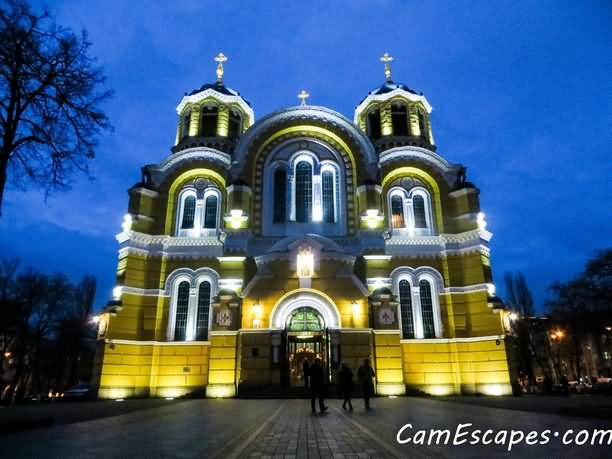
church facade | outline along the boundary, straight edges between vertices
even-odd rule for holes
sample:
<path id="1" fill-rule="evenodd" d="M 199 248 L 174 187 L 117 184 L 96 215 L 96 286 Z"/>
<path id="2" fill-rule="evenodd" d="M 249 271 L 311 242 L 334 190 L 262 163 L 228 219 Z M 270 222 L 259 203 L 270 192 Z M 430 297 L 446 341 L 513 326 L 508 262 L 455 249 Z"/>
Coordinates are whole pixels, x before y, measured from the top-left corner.
<path id="1" fill-rule="evenodd" d="M 437 152 L 430 121 L 431 107 L 423 95 L 391 80 L 390 56 L 384 55 L 386 82 L 373 90 L 359 103 L 351 120 L 332 109 L 307 104 L 308 93 L 300 93 L 301 103 L 256 120 L 250 103 L 223 82 L 224 55 L 217 56 L 217 80 L 184 96 L 177 108 L 178 120 L 175 143 L 170 155 L 159 163 L 142 167 L 142 179 L 129 190 L 129 204 L 119 241 L 117 281 L 112 298 L 100 318 L 94 383 L 101 399 L 140 396 L 174 397 L 195 393 L 217 398 L 289 390 L 304 385 L 302 365 L 321 357 L 332 385 L 342 361 L 355 369 L 368 357 L 375 369 L 377 394 L 511 394 L 514 377 L 506 332 L 509 318 L 496 296 L 492 280 L 488 232 L 479 204 L 479 188 L 466 180 L 464 166 L 450 163 Z"/>

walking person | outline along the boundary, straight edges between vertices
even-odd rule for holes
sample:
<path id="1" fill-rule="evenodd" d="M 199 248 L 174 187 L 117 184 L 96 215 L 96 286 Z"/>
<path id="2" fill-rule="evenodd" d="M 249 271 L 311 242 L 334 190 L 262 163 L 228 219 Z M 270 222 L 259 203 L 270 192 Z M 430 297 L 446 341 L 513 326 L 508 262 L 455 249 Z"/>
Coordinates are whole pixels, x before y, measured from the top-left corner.
<path id="1" fill-rule="evenodd" d="M 309 369 L 311 392 L 311 405 L 312 413 L 316 414 L 315 401 L 318 398 L 320 412 L 323 413 L 329 408 L 324 405 L 325 389 L 325 372 L 321 362 L 321 359 L 317 358 L 314 363 Z"/>
<path id="2" fill-rule="evenodd" d="M 345 411 L 347 408 L 347 403 L 349 411 L 353 410 L 351 399 L 353 387 L 353 373 L 346 362 L 343 362 L 339 374 L 340 391 L 344 401 L 342 406 Z"/>
<path id="3" fill-rule="evenodd" d="M 372 367 L 371 367 L 369 359 L 364 359 L 363 365 L 359 368 L 358 373 L 358 378 L 362 389 L 364 400 L 366 410 L 370 410 L 370 398 L 373 396 L 374 392 L 373 378 L 375 377 L 375 373 Z"/>
<path id="4" fill-rule="evenodd" d="M 304 387 L 308 388 L 309 382 L 309 376 L 310 366 L 308 361 L 305 357 L 302 366 L 303 373 Z"/>

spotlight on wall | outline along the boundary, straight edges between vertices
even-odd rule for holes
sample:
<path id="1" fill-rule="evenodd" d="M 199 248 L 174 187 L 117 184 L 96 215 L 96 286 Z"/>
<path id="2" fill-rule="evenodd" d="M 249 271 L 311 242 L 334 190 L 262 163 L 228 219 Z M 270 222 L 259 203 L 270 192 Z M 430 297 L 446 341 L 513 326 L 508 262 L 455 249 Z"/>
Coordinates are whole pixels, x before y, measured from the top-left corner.
<path id="1" fill-rule="evenodd" d="M 480 230 L 484 230 L 486 229 L 487 223 L 485 219 L 485 215 L 483 212 L 479 212 L 477 215 L 477 221 L 478 227 Z"/>
<path id="2" fill-rule="evenodd" d="M 114 300 L 118 300 L 121 298 L 122 294 L 122 286 L 116 286 L 113 288 L 112 295 Z"/>
<path id="3" fill-rule="evenodd" d="M 352 311 L 353 315 L 357 315 L 361 312 L 361 308 L 359 304 L 355 301 L 352 301 L 351 308 L 352 306 Z"/>
<path id="4" fill-rule="evenodd" d="M 244 223 L 248 220 L 248 217 L 244 215 L 243 209 L 231 209 L 230 212 L 230 216 L 225 217 L 225 221 L 228 222 L 230 226 L 234 229 L 238 229 L 242 227 Z"/>
<path id="5" fill-rule="evenodd" d="M 130 214 L 126 214 L 124 217 L 123 222 L 121 226 L 122 226 L 123 231 L 130 231 L 132 227 L 133 221 L 132 217 Z"/>
<path id="6" fill-rule="evenodd" d="M 383 215 L 379 215 L 379 209 L 366 209 L 366 215 L 360 218 L 366 223 L 367 227 L 373 229 L 381 225 L 381 224 L 384 219 Z"/>
<path id="7" fill-rule="evenodd" d="M 512 321 L 516 321 L 519 317 L 517 313 L 515 312 L 511 312 L 509 315 L 509 319 Z"/>

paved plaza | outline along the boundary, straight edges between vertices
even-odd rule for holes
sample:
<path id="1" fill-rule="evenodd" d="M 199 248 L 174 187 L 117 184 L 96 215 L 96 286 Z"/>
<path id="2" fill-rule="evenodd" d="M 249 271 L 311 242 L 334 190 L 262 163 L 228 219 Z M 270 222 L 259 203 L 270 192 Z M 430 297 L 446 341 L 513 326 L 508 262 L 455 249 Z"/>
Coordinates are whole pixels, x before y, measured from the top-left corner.
<path id="1" fill-rule="evenodd" d="M 471 401 L 454 401 L 425 398 L 402 397 L 374 399 L 372 411 L 366 412 L 360 399 L 355 401 L 353 413 L 343 411 L 338 400 L 328 400 L 329 412 L 312 416 L 308 400 L 177 400 L 132 411 L 123 409 L 122 414 L 58 425 L 24 432 L 0 435 L 0 458 L 234 458 L 330 458 L 468 458 L 487 457 L 556 458 L 575 457 L 586 458 L 611 457 L 612 446 L 575 446 L 562 445 L 562 434 L 572 428 L 574 434 L 584 429 L 612 429 L 612 421 L 569 416 L 487 406 Z M 449 429 L 454 433 L 458 424 L 473 423 L 470 429 L 521 430 L 527 434 L 531 429 L 540 432 L 550 429 L 550 441 L 545 445 L 528 446 L 523 442 L 513 447 L 511 453 L 507 453 L 508 441 L 503 445 L 431 445 L 397 444 L 396 437 L 399 429 L 409 423 L 414 427 L 404 429 L 403 437 L 417 438 L 417 431 L 424 429 Z M 97 410 L 97 403 L 81 403 L 81 410 Z M 143 402 L 126 400 L 124 404 Z"/>

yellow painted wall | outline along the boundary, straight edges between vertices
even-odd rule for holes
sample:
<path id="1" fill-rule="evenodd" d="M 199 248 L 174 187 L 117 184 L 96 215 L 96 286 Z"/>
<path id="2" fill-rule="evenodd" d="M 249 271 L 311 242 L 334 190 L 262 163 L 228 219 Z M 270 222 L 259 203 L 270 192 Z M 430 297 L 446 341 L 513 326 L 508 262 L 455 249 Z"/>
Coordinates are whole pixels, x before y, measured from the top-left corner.
<path id="1" fill-rule="evenodd" d="M 465 393 L 470 394 L 479 393 L 487 395 L 504 395 L 512 393 L 505 343 L 503 336 L 497 344 L 495 339 L 471 342 L 460 342 L 454 341 L 441 343 L 437 342 L 402 342 L 404 380 L 409 390 L 424 392 L 433 395 L 443 395 Z"/>
<path id="2" fill-rule="evenodd" d="M 199 390 L 203 390 L 208 382 L 209 346 L 205 344 L 195 344 L 183 343 L 179 344 L 137 343 L 131 344 L 112 342 L 105 343 L 99 379 L 99 398 L 118 398 L 156 396 L 163 397 L 176 397 Z"/>

